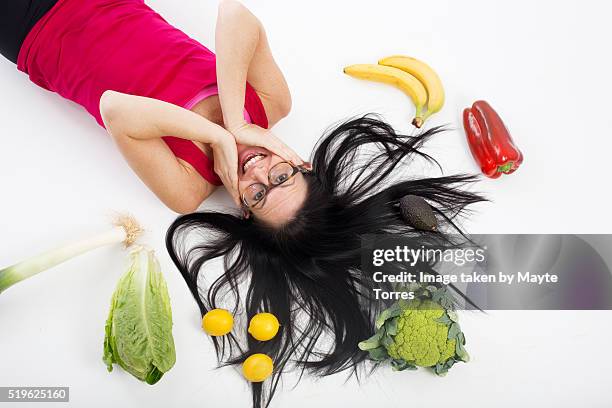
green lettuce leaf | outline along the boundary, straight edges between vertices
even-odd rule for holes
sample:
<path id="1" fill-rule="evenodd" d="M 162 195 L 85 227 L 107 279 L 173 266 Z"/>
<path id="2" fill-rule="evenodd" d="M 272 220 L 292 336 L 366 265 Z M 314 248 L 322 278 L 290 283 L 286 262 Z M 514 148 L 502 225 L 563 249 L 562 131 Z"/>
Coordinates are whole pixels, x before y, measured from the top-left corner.
<path id="1" fill-rule="evenodd" d="M 168 372 L 175 364 L 175 348 L 172 333 L 172 315 L 168 290 L 158 262 L 153 251 L 143 247 L 138 247 L 130 253 L 130 268 L 120 280 L 111 301 L 111 306 L 105 329 L 104 351 L 103 360 L 110 372 L 115 363 L 140 380 L 153 385 L 160 380 L 164 373 Z"/>

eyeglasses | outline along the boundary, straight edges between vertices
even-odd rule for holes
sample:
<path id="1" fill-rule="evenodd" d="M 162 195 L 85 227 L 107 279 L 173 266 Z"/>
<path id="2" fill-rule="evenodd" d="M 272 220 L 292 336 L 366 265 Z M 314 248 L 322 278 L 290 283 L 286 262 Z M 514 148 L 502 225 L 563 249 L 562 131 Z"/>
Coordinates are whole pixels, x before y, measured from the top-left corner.
<path id="1" fill-rule="evenodd" d="M 263 202 L 270 190 L 283 184 L 292 179 L 297 173 L 308 174 L 310 171 L 302 167 L 296 166 L 286 160 L 271 167 L 268 174 L 269 185 L 261 183 L 255 183 L 248 186 L 241 194 L 241 199 L 246 208 L 253 208 L 257 205 Z"/>

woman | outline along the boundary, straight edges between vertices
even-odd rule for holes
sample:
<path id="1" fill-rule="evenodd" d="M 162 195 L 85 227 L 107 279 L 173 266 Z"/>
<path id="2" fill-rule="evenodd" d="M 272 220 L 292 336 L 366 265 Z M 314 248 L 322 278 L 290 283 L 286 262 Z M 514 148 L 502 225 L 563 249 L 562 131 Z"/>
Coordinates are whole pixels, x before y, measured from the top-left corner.
<path id="1" fill-rule="evenodd" d="M 372 234 L 395 234 L 416 245 L 454 246 L 447 232 L 461 232 L 453 220 L 469 205 L 483 198 L 460 187 L 475 180 L 472 176 L 461 175 L 421 179 L 408 176 L 407 165 L 417 158 L 436 162 L 419 149 L 427 139 L 442 130 L 436 127 L 418 136 L 399 135 L 389 125 L 369 115 L 340 123 L 319 141 L 308 164 L 267 130 L 289 112 L 291 101 L 287 85 L 273 59 L 261 23 L 239 3 L 227 0 L 220 3 L 215 42 L 217 55 L 173 27 L 139 0 L 13 0 L 10 6 L 2 2 L 0 50 L 38 84 L 82 105 L 107 129 L 132 168 L 167 206 L 183 214 L 169 227 L 166 242 L 169 253 L 184 278 L 203 316 L 211 308 L 226 307 L 247 319 L 260 311 L 273 312 L 281 322 L 281 331 L 272 341 L 258 342 L 241 332 L 214 341 L 220 359 L 238 365 L 254 352 L 265 352 L 274 359 L 275 371 L 264 398 L 263 383 L 253 383 L 253 406 L 268 405 L 281 376 L 290 362 L 318 376 L 356 368 L 367 357 L 356 345 L 373 333 L 373 318 L 384 305 L 374 298 L 372 275 L 361 263 L 362 241 Z M 405 223 L 398 207 L 399 199 L 408 194 L 420 196 L 430 204 L 440 224 L 436 231 L 421 231 Z M 234 198 L 242 213 L 192 212 L 222 182 Z M 224 256 L 225 273 L 207 289 L 201 274 L 205 262 Z M 432 265 L 417 265 L 420 270 L 435 273 Z M 195 241 L 187 235 L 197 233 Z"/>
<path id="2" fill-rule="evenodd" d="M 275 370 L 271 381 L 252 384 L 254 407 L 268 406 L 283 373 L 291 364 L 314 375 L 325 376 L 349 369 L 355 373 L 368 354 L 359 350 L 358 343 L 375 333 L 374 320 L 381 310 L 391 305 L 375 298 L 374 289 L 395 290 L 387 285 L 374 282 L 372 269 L 362 262 L 372 236 L 402 240 L 402 246 L 451 249 L 460 243 L 451 232 L 462 234 L 454 220 L 469 205 L 483 200 L 479 195 L 463 190 L 462 186 L 475 180 L 472 176 L 460 175 L 421 179 L 409 177 L 408 164 L 418 158 L 436 162 L 419 149 L 426 140 L 439 132 L 440 128 L 431 129 L 418 136 L 398 135 L 388 124 L 367 115 L 340 124 L 321 139 L 312 153 L 312 170 L 304 176 L 307 187 L 306 199 L 292 219 L 280 225 L 272 226 L 255 218 L 216 212 L 201 212 L 180 216 L 168 229 L 166 243 L 169 253 L 185 280 L 203 315 L 216 307 L 231 310 L 237 316 L 234 334 L 213 339 L 219 358 L 230 364 L 240 364 L 253 353 L 266 353 L 274 360 Z M 399 200 L 407 194 L 421 196 L 431 205 L 439 224 L 437 231 L 418 230 L 405 222 L 399 208 Z M 247 326 L 249 318 L 260 312 L 274 313 L 282 325 L 279 334 L 270 341 L 259 342 L 238 330 Z M 205 283 L 207 262 L 219 257 L 224 257 L 224 274 L 209 285 Z M 436 274 L 435 265 L 419 262 L 413 266 L 387 264 L 386 268 L 396 268 L 404 272 Z M 263 394 L 263 385 L 267 385 L 267 394 Z"/>
<path id="3" fill-rule="evenodd" d="M 179 213 L 193 212 L 222 182 L 237 203 L 242 206 L 238 191 L 254 195 L 262 192 L 250 186 L 258 182 L 267 183 L 268 170 L 282 161 L 290 161 L 304 172 L 307 166 L 292 150 L 266 129 L 287 115 L 291 106 L 290 94 L 283 76 L 274 60 L 261 23 L 242 4 L 229 0 L 220 2 L 216 31 L 216 56 L 205 47 L 170 25 L 140 0 L 10 0 L 0 4 L 0 51 L 35 83 L 85 107 L 110 134 L 130 166 L 154 193 L 170 208 Z M 252 208 L 244 215 L 254 214 L 273 223 L 289 218 L 305 197 L 305 184 L 300 173 L 294 177 L 291 187 L 271 191 L 264 208 Z"/>

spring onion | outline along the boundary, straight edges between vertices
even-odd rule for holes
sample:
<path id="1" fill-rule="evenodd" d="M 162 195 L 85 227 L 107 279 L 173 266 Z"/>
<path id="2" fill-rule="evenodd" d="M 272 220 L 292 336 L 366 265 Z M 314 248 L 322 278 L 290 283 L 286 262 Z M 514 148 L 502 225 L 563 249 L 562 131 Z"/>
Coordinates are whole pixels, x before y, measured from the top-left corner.
<path id="1" fill-rule="evenodd" d="M 97 248 L 113 244 L 123 243 L 126 248 L 133 244 L 142 231 L 137 221 L 132 217 L 128 215 L 118 215 L 113 222 L 114 228 L 106 232 L 48 251 L 16 264 L 0 270 L 0 294 L 4 291 L 15 284 L 73 258 Z"/>

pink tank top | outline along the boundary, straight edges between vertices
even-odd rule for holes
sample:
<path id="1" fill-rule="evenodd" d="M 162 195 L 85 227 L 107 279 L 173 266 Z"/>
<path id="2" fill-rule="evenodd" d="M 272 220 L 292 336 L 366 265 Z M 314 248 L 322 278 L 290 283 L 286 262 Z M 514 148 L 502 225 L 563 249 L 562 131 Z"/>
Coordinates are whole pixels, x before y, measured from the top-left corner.
<path id="1" fill-rule="evenodd" d="M 204 46 L 172 26 L 140 0 L 60 0 L 33 28 L 27 36 L 21 48 L 18 58 L 18 69 L 28 74 L 32 82 L 81 105 L 104 127 L 99 110 L 100 97 L 104 91 L 111 90 L 159 99 L 188 109 L 207 96 L 202 96 L 203 91 L 216 93 L 216 56 Z M 214 172 L 212 161 L 193 142 L 168 135 L 163 139 L 175 155 L 191 164 L 207 181 L 220 186 L 222 182 Z M 252 87 L 246 83 L 245 112 L 251 122 L 265 128 L 269 126 L 262 102 Z"/>
<path id="2" fill-rule="evenodd" d="M 196 105 L 200 102 L 209 97 L 218 94 L 218 89 L 217 84 L 212 84 L 199 92 L 189 101 L 183 106 L 186 109 L 190 110 Z M 253 123 L 247 110 L 244 108 L 244 118 L 247 123 Z"/>

